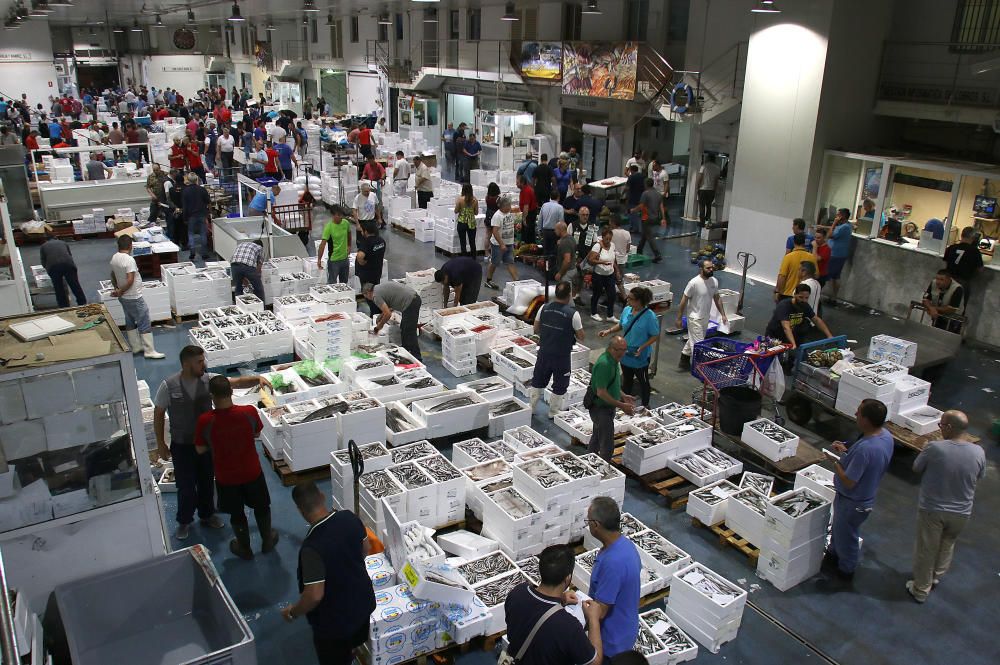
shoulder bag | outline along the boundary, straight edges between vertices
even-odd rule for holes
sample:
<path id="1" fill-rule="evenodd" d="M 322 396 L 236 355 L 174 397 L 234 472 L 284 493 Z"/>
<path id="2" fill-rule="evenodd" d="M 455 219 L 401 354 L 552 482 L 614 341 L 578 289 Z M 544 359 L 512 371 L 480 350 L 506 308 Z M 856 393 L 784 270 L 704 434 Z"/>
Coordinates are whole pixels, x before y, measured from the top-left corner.
<path id="1" fill-rule="evenodd" d="M 504 649 L 500 654 L 497 661 L 498 665 L 515 665 L 523 658 L 537 633 L 541 627 L 547 620 L 558 612 L 564 609 L 562 606 L 557 604 L 552 607 L 543 614 L 535 624 L 519 650 L 515 657 L 511 657 L 507 649 Z"/>
<path id="2" fill-rule="evenodd" d="M 592 386 L 588 385 L 583 398 L 583 406 L 588 410 L 593 408 L 597 397 L 596 392 Z M 633 316 L 623 332 L 622 337 L 625 338 L 641 315 L 650 310 L 645 308 L 637 314 Z M 609 387 L 614 381 L 614 376 L 608 386 Z M 616 366 L 616 377 L 618 370 Z"/>

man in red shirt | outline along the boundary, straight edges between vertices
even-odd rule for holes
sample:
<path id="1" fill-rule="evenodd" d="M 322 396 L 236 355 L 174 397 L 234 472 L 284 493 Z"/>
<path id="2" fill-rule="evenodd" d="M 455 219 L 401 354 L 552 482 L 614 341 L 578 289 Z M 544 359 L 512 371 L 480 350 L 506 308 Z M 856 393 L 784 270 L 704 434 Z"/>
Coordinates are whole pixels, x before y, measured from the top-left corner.
<path id="1" fill-rule="evenodd" d="M 360 128 L 358 135 L 359 149 L 362 155 L 367 158 L 373 156 L 371 129 L 365 125 Z"/>
<path id="2" fill-rule="evenodd" d="M 213 115 L 220 127 L 230 125 L 232 116 L 230 111 L 223 102 L 218 102 L 214 111 Z"/>
<path id="3" fill-rule="evenodd" d="M 168 157 L 170 168 L 183 171 L 186 165 L 186 158 L 184 150 L 181 146 L 181 138 L 178 136 L 174 136 Z"/>
<path id="4" fill-rule="evenodd" d="M 244 505 L 252 509 L 262 540 L 261 553 L 272 552 L 278 540 L 278 533 L 271 528 L 270 498 L 254 441 L 262 429 L 262 423 L 256 408 L 252 406 L 235 406 L 232 401 L 232 385 L 226 376 L 215 376 L 208 382 L 214 409 L 199 416 L 195 431 L 196 453 L 212 455 L 217 491 L 219 511 L 230 514 L 235 539 L 230 541 L 230 551 L 247 561 L 253 558 L 247 517 L 244 511 Z"/>
<path id="5" fill-rule="evenodd" d="M 162 107 L 158 108 L 154 115 L 154 117 L 157 121 L 161 121 L 169 116 L 169 112 L 166 107 L 160 106 Z"/>
<path id="6" fill-rule="evenodd" d="M 818 280 L 821 285 L 826 285 L 828 265 L 831 257 L 831 248 L 827 241 L 828 229 L 821 227 L 817 227 L 815 231 L 814 242 L 814 253 L 817 258 L 818 276 Z"/>
<path id="7" fill-rule="evenodd" d="M 519 209 L 522 215 L 524 222 L 522 230 L 522 238 L 524 242 L 534 243 L 536 239 L 536 228 L 535 224 L 539 206 L 535 196 L 534 189 L 525 177 L 522 175 L 517 177 L 520 191 L 519 196 Z"/>
<path id="8" fill-rule="evenodd" d="M 265 174 L 275 178 L 281 179 L 281 176 L 278 163 L 279 155 L 273 144 L 268 144 L 265 152 L 267 159 L 267 163 L 265 166 Z"/>
<path id="9" fill-rule="evenodd" d="M 201 149 L 199 143 L 185 138 L 182 144 L 187 163 L 188 170 L 198 175 L 202 183 L 206 183 L 206 175 L 201 156 Z"/>

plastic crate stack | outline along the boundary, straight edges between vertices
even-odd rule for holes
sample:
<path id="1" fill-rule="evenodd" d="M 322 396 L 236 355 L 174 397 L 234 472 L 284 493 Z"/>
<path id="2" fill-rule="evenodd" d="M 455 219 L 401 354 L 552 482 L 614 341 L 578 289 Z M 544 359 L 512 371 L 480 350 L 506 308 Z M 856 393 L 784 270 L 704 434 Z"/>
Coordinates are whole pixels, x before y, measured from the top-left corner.
<path id="1" fill-rule="evenodd" d="M 677 626 L 711 652 L 716 654 L 722 644 L 736 638 L 747 599 L 747 592 L 715 572 L 699 563 L 695 563 L 675 573 L 665 612 Z"/>
<path id="2" fill-rule="evenodd" d="M 443 366 L 455 376 L 459 377 L 473 374 L 477 371 L 476 336 L 463 325 L 446 326 L 441 332 L 443 357 Z"/>
<path id="3" fill-rule="evenodd" d="M 828 499 L 805 487 L 801 487 L 772 498 L 766 509 L 763 539 L 757 567 L 757 572 L 780 590 L 784 591 L 819 573 L 826 544 L 827 527 L 830 521 L 832 504 Z"/>

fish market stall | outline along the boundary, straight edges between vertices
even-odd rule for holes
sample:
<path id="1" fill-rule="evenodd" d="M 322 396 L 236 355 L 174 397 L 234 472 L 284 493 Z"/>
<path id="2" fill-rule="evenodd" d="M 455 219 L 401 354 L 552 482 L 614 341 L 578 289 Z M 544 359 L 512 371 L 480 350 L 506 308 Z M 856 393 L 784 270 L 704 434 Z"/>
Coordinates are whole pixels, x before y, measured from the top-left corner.
<path id="1" fill-rule="evenodd" d="M 247 240 L 260 240 L 264 247 L 264 257 L 269 260 L 272 256 L 281 257 L 299 257 L 308 258 L 308 252 L 297 235 L 289 232 L 277 225 L 271 220 L 267 220 L 266 225 L 264 217 L 242 217 L 240 218 L 221 218 L 213 219 L 213 239 L 215 251 L 227 261 L 231 259 L 238 243 Z"/>
<path id="2" fill-rule="evenodd" d="M 103 305 L 90 305 L 49 314 L 25 315 L 0 319 L 0 356 L 11 360 L 0 370 L 0 447 L 4 456 L 0 474 L 0 545 L 6 559 L 8 582 L 20 590 L 32 612 L 41 613 L 51 591 L 60 584 L 151 559 L 166 553 L 164 520 L 159 492 L 151 473 L 132 352 Z M 77 328 L 93 323 L 86 331 Z"/>

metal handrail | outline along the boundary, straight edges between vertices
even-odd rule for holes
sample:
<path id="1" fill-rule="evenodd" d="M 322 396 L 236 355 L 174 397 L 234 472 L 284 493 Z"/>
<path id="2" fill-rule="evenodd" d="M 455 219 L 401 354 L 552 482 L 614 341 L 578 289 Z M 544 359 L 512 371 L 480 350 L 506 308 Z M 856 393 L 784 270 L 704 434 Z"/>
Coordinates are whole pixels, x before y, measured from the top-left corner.
<path id="1" fill-rule="evenodd" d="M 3 561 L 2 554 L 0 554 L 0 593 L 4 594 L 0 601 L 0 654 L 2 654 L 2 662 L 12 664 L 20 662 L 20 656 L 16 639 L 13 617 L 10 605 L 5 567 Z M 22 597 L 21 602 L 27 602 Z"/>

